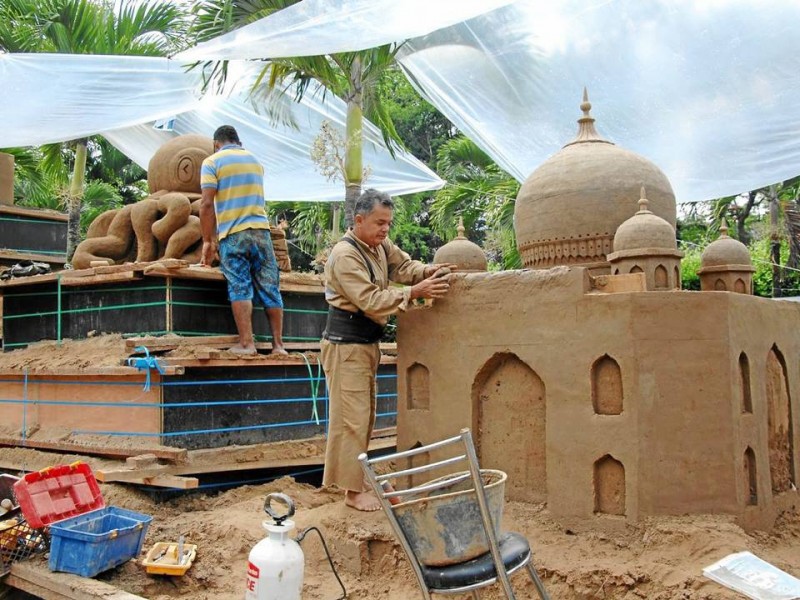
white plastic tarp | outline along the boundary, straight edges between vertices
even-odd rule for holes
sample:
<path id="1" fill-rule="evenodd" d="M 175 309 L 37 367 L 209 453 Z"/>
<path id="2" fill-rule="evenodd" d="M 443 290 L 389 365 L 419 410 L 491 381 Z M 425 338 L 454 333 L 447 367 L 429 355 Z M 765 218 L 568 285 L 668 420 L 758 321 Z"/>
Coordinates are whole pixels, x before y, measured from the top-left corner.
<path id="1" fill-rule="evenodd" d="M 151 121 L 193 108 L 197 105 L 197 74 L 187 75 L 183 66 L 164 58 L 124 56 L 38 54 L 0 54 L 0 79 L 3 89 L 0 95 L 0 112 L 6 124 L 0 132 L 0 147 L 33 146 L 85 137 L 103 130 Z"/>
<path id="2" fill-rule="evenodd" d="M 244 144 L 258 155 L 265 168 L 265 189 L 270 200 L 341 201 L 345 195 L 342 181 L 329 181 L 319 174 L 311 158 L 311 149 L 323 121 L 328 121 L 344 136 L 345 103 L 335 95 L 310 89 L 299 106 L 287 95 L 283 101 L 293 115 L 296 128 L 278 123 L 266 115 L 263 100 L 258 100 L 259 113 L 248 98 L 253 73 L 232 64 L 234 74 L 224 96 L 200 97 L 199 71 L 188 72 L 169 59 L 116 56 L 29 54 L 23 55 L 0 54 L 0 76 L 10 83 L 0 96 L 0 111 L 8 125 L 0 131 L 0 147 L 25 146 L 70 140 L 103 132 L 110 141 L 145 169 L 158 147 L 172 136 L 185 133 L 198 133 L 210 136 L 219 125 L 232 124 L 237 128 Z M 397 195 L 441 188 L 444 182 L 413 156 L 399 149 L 392 159 L 375 126 L 365 123 L 364 165 L 370 169 L 366 184 Z M 173 133 L 153 130 L 151 121 L 176 116 Z M 264 65 L 251 63 L 251 70 Z"/>
<path id="3" fill-rule="evenodd" d="M 424 96 L 516 178 L 522 182 L 533 170 L 575 136 L 583 86 L 587 86 L 598 131 L 607 139 L 652 160 L 670 179 L 679 203 L 733 195 L 787 179 L 800 174 L 800 120 L 796 106 L 800 91 L 800 45 L 795 28 L 800 20 L 800 4 L 794 0 L 737 0 L 698 2 L 693 0 L 560 0 L 519 0 L 513 4 L 406 44 L 400 51 L 399 59 Z"/>
<path id="4" fill-rule="evenodd" d="M 313 141 L 324 121 L 330 122 L 344 135 L 345 103 L 328 93 L 323 103 L 321 94 L 308 93 L 292 110 L 297 128 L 274 123 L 270 117 L 255 113 L 244 99 L 235 95 L 229 98 L 217 96 L 207 97 L 197 109 L 176 116 L 172 133 L 157 131 L 148 125 L 102 132 L 106 138 L 144 168 L 155 150 L 170 136 L 191 133 L 199 133 L 210 137 L 221 123 L 230 124 L 236 128 L 244 146 L 261 158 L 265 169 L 265 193 L 268 201 L 342 201 L 344 196 L 344 185 L 341 180 L 329 181 L 319 173 L 310 156 Z M 406 152 L 397 150 L 394 160 L 383 144 L 381 134 L 373 124 L 366 123 L 364 130 L 363 163 L 370 168 L 363 186 L 376 188 L 393 195 L 412 193 L 439 188 L 445 183 L 423 164 Z"/>
<path id="5" fill-rule="evenodd" d="M 259 20 L 180 53 L 175 58 L 182 61 L 233 59 L 254 59 L 320 55 L 361 50 L 424 35 L 443 27 L 452 25 L 507 4 L 513 0 L 303 0 L 266 18 Z"/>

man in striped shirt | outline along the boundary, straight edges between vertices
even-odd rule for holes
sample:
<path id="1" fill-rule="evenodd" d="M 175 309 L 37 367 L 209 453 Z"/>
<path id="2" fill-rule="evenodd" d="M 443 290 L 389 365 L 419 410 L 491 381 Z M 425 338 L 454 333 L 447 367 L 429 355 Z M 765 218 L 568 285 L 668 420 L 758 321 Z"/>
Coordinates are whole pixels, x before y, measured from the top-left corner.
<path id="1" fill-rule="evenodd" d="M 210 266 L 219 249 L 221 271 L 226 279 L 234 318 L 239 336 L 239 343 L 229 349 L 236 354 L 256 354 L 252 325 L 252 309 L 254 296 L 265 309 L 272 333 L 272 354 L 286 354 L 282 339 L 283 303 L 279 288 L 279 274 L 271 240 L 263 190 L 263 168 L 254 155 L 242 148 L 237 132 L 232 126 L 224 125 L 215 130 L 213 139 L 215 152 L 204 161 L 201 170 L 202 196 L 200 214 L 203 241 L 201 265 Z"/>

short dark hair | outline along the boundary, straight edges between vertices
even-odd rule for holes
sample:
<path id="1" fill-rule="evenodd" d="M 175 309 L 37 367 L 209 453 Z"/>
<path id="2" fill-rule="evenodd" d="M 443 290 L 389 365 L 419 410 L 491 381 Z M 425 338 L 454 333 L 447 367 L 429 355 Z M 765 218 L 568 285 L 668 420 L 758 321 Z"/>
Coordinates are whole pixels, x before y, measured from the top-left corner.
<path id="1" fill-rule="evenodd" d="M 227 142 L 241 145 L 240 139 L 236 130 L 233 126 L 228 125 L 224 125 L 217 128 L 213 136 L 213 142 Z"/>
<path id="2" fill-rule="evenodd" d="M 356 202 L 354 210 L 354 215 L 366 215 L 372 212 L 377 204 L 394 210 L 394 203 L 390 196 L 383 192 L 371 188 L 364 190 Z"/>

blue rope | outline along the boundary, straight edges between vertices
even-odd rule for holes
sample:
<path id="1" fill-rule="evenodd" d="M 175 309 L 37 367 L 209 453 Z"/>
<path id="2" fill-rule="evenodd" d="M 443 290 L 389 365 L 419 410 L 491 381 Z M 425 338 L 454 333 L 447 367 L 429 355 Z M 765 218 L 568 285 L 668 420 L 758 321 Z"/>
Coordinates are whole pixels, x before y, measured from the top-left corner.
<path id="1" fill-rule="evenodd" d="M 143 387 L 143 391 L 148 392 L 151 388 L 151 372 L 154 368 L 162 377 L 166 372 L 159 361 L 155 357 L 151 356 L 148 349 L 144 346 L 138 346 L 133 351 L 137 353 L 144 353 L 145 357 L 132 357 L 127 359 L 127 366 L 134 367 L 138 370 L 144 370 L 146 374 L 145 382 Z"/>

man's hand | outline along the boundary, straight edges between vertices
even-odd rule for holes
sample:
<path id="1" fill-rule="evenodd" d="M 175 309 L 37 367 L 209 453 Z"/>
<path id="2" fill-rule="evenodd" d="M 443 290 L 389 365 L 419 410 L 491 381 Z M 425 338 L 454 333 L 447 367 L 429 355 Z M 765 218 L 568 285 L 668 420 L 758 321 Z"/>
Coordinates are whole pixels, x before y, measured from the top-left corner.
<path id="1" fill-rule="evenodd" d="M 435 274 L 411 287 L 410 299 L 425 298 L 440 298 L 445 296 L 449 290 L 449 284 L 447 278 Z M 439 268 L 435 269 L 438 273 Z"/>
<path id="2" fill-rule="evenodd" d="M 433 276 L 436 272 L 443 268 L 447 269 L 446 273 L 452 272 L 457 270 L 457 265 L 453 263 L 443 263 L 439 264 L 427 265 L 424 270 L 423 275 L 426 278 Z"/>
<path id="3" fill-rule="evenodd" d="M 217 247 L 215 241 L 203 242 L 201 253 L 200 264 L 202 266 L 212 267 L 211 266 L 216 256 Z"/>

